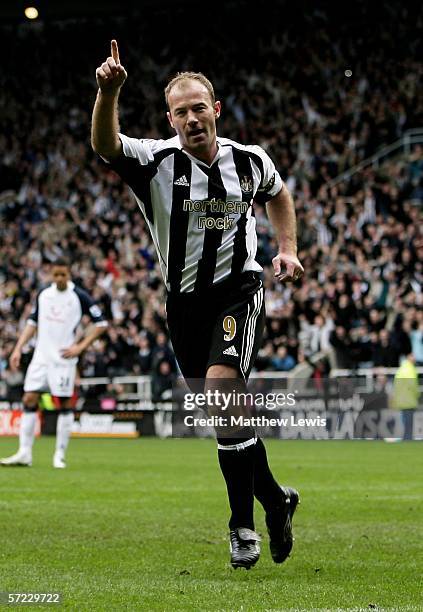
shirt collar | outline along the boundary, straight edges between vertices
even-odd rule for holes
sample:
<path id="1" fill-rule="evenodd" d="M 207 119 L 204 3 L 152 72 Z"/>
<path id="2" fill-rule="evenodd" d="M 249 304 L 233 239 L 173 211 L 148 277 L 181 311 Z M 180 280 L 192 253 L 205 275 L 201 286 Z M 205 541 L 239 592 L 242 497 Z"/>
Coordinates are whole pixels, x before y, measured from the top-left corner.
<path id="1" fill-rule="evenodd" d="M 210 165 L 203 161 L 190 154 L 190 153 L 183 149 L 182 145 L 180 143 L 180 148 L 185 155 L 190 159 L 196 163 L 207 168 L 211 168 L 212 165 L 219 159 L 220 159 L 221 155 L 222 148 L 218 138 L 216 139 L 217 147 L 217 152 Z"/>

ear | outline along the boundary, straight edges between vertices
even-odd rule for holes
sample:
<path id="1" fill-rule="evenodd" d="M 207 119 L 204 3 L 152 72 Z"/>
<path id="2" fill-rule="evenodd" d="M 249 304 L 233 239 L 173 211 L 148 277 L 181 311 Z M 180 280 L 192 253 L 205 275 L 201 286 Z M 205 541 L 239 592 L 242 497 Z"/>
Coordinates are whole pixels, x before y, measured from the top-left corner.
<path id="1" fill-rule="evenodd" d="M 175 129 L 174 126 L 171 116 L 171 113 L 168 111 L 166 114 L 169 122 L 172 128 Z"/>
<path id="2" fill-rule="evenodd" d="M 220 101 L 216 101 L 214 104 L 215 119 L 216 118 L 217 120 L 220 116 L 221 110 L 221 103 Z"/>

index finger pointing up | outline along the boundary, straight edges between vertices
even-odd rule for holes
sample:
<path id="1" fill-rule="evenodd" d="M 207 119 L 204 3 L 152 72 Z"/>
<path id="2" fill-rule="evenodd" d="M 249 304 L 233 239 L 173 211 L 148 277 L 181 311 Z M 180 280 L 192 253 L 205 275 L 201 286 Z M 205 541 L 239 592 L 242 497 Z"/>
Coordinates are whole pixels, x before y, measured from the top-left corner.
<path id="1" fill-rule="evenodd" d="M 117 65 L 118 64 L 120 63 L 118 47 L 117 42 L 114 38 L 111 42 L 111 54 Z"/>

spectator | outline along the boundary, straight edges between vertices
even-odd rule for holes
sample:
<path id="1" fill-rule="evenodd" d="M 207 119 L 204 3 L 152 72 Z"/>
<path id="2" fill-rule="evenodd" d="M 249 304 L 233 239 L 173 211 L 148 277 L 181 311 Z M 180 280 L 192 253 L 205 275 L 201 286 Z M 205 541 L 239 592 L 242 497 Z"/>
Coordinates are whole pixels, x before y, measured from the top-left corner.
<path id="1" fill-rule="evenodd" d="M 175 381 L 175 375 L 172 369 L 171 363 L 168 360 L 164 359 L 158 363 L 157 367 L 152 376 L 152 402 L 158 402 L 171 400 L 172 394 L 172 388 Z"/>
<path id="2" fill-rule="evenodd" d="M 413 354 L 409 354 L 402 362 L 395 376 L 393 385 L 391 401 L 391 407 L 397 410 L 401 409 L 404 427 L 404 440 L 410 440 L 413 438 L 413 413 L 417 407 L 420 394 L 418 380 L 418 376 L 415 365 L 415 359 Z"/>
<path id="3" fill-rule="evenodd" d="M 273 369 L 277 371 L 288 371 L 294 368 L 296 364 L 295 359 L 287 352 L 287 348 L 281 345 L 277 350 L 276 356 L 271 359 L 271 364 Z"/>
<path id="4" fill-rule="evenodd" d="M 339 325 L 329 333 L 329 341 L 335 352 L 335 367 L 341 369 L 350 369 L 354 364 L 352 357 L 351 347 L 352 343 L 351 339 L 345 328 Z"/>
<path id="5" fill-rule="evenodd" d="M 374 346 L 373 359 L 373 363 L 375 367 L 381 366 L 388 367 L 398 367 L 399 356 L 394 345 L 391 340 L 389 333 L 387 329 L 383 329 L 379 332 L 377 344 Z"/>

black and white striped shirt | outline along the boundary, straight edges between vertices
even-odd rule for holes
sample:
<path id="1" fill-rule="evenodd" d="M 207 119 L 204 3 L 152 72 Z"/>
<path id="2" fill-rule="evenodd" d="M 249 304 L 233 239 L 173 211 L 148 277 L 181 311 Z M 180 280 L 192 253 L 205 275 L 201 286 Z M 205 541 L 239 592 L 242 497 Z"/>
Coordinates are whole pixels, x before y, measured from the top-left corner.
<path id="1" fill-rule="evenodd" d="M 215 158 L 210 166 L 192 156 L 182 149 L 178 136 L 167 140 L 140 140 L 119 134 L 123 147 L 123 154 L 110 165 L 132 189 L 149 227 L 158 255 L 162 273 L 167 289 L 172 292 L 202 292 L 231 275 L 235 277 L 245 271 L 262 269 L 255 260 L 257 245 L 253 201 L 266 202 L 282 189 L 282 181 L 271 160 L 260 146 L 245 146 L 225 138 L 217 138 L 218 150 Z"/>

